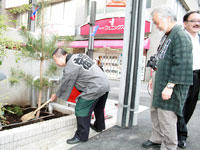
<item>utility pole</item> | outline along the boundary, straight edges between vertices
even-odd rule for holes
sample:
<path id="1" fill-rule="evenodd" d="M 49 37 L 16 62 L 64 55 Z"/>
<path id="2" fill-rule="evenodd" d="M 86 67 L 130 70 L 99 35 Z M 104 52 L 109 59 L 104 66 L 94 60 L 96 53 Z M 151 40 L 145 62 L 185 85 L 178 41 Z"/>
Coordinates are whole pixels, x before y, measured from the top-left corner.
<path id="1" fill-rule="evenodd" d="M 94 35 L 92 35 L 93 29 L 94 24 L 95 26 L 96 14 L 96 1 L 91 1 L 91 7 L 90 16 L 90 20 L 89 24 L 90 26 L 89 35 L 88 50 L 88 56 L 93 59 L 94 47 Z"/>
<path id="2" fill-rule="evenodd" d="M 29 0 L 29 4 L 32 4 L 32 9 L 29 13 L 28 16 L 28 28 L 31 32 L 35 32 L 35 20 L 32 20 L 30 19 L 31 15 L 35 10 L 37 2 L 37 0 Z"/>
<path id="3" fill-rule="evenodd" d="M 28 13 L 28 23 L 27 28 L 30 32 L 31 25 L 31 21 L 30 17 L 32 13 L 32 8 Z M 32 4 L 32 0 L 29 0 L 29 4 Z"/>
<path id="4" fill-rule="evenodd" d="M 139 94 L 141 82 L 141 78 L 142 58 L 143 51 L 144 31 L 145 21 L 143 15 L 144 17 L 145 5 L 145 0 L 127 0 L 125 21 L 124 42 L 123 48 L 122 69 L 122 73 L 120 82 L 120 86 L 119 105 L 118 113 L 117 124 L 118 125 L 124 128 L 127 127 L 132 127 L 132 126 L 137 124 L 137 120 L 139 104 Z"/>

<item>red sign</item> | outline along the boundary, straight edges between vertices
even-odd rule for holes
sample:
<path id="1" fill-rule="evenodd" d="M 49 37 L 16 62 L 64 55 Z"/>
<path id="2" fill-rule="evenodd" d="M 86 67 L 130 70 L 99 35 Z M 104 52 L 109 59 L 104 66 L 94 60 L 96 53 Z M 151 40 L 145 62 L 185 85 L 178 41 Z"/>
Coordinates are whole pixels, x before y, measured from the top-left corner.
<path id="1" fill-rule="evenodd" d="M 124 17 L 115 17 L 113 18 L 109 18 L 98 20 L 95 22 L 96 27 L 98 25 L 99 27 L 96 33 L 97 34 L 122 34 L 124 33 L 124 29 L 125 19 Z M 80 29 L 80 35 L 89 35 L 89 24 L 88 24 L 81 26 Z M 145 33 L 151 32 L 150 31 L 150 23 L 149 21 L 145 21 Z"/>
<path id="2" fill-rule="evenodd" d="M 124 25 L 125 19 L 124 17 L 122 18 L 108 18 L 100 20 L 97 20 L 95 23 L 95 25 L 98 25 L 99 27 L 96 33 L 97 34 L 123 34 L 124 30 Z M 89 24 L 86 24 L 81 27 L 80 35 L 88 35 L 89 33 Z"/>
<path id="3" fill-rule="evenodd" d="M 145 33 L 149 33 L 150 31 L 150 23 L 151 25 L 150 21 L 145 21 Z"/>
<path id="4" fill-rule="evenodd" d="M 126 0 L 107 0 L 107 5 L 105 6 L 110 7 L 126 7 Z"/>

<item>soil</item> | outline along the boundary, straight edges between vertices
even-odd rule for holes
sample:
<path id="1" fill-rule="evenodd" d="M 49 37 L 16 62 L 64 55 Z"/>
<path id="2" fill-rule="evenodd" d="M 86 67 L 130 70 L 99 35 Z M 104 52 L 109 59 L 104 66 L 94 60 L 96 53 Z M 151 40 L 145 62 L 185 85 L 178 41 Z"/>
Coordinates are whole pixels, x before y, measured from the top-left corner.
<path id="1" fill-rule="evenodd" d="M 29 106 L 21 107 L 20 105 L 21 111 L 22 109 L 23 114 L 19 115 L 14 114 L 10 113 L 9 114 L 6 110 L 4 116 L 6 119 L 6 124 L 2 124 L 2 130 L 10 129 L 22 126 L 27 125 L 34 123 L 43 121 L 52 119 L 57 118 L 64 116 L 66 116 L 69 114 L 64 114 L 60 112 L 54 110 L 53 113 L 53 114 L 48 113 L 48 109 L 46 108 L 42 108 L 40 111 L 40 116 L 39 118 L 35 118 L 26 122 L 23 122 L 22 123 L 21 118 L 24 114 L 26 114 L 35 110 L 37 108 L 32 108 Z M 10 108 L 17 106 L 15 105 L 6 105 L 8 106 L 3 106 L 5 107 L 10 106 L 8 107 L 12 107 Z"/>

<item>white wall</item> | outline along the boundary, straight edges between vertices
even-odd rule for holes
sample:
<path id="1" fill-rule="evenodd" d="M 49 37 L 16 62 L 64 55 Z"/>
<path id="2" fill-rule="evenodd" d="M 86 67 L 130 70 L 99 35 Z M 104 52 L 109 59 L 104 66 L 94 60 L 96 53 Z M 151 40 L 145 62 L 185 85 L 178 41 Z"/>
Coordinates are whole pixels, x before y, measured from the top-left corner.
<path id="1" fill-rule="evenodd" d="M 45 10 L 45 30 L 47 34 L 56 34 L 60 36 L 73 35 L 75 35 L 75 23 L 76 19 L 75 16 L 76 12 L 76 8 L 75 1 L 73 0 L 72 1 L 68 1 L 62 2 L 55 4 L 49 5 Z"/>
<path id="2" fill-rule="evenodd" d="M 20 6 L 24 4 L 29 4 L 29 0 L 5 0 L 5 8 L 9 8 L 16 7 Z"/>
<path id="3" fill-rule="evenodd" d="M 199 10 L 200 5 L 198 4 L 200 4 L 200 0 L 185 0 L 185 1 L 188 5 L 191 11 L 192 10 Z"/>
<path id="4" fill-rule="evenodd" d="M 10 69 L 13 68 L 17 69 L 22 70 L 25 72 L 34 76 L 39 76 L 40 70 L 40 65 L 39 61 L 27 59 L 28 58 L 21 58 L 19 62 L 17 64 L 16 62 L 15 55 L 16 51 L 14 50 L 7 50 L 7 57 L 4 58 L 3 63 L 0 67 L 0 69 L 5 75 L 6 73 L 7 78 L 6 80 L 0 81 L 0 102 L 2 102 L 6 103 L 13 104 L 25 105 L 30 104 L 31 100 L 31 88 L 21 81 L 19 85 L 10 86 L 8 79 L 10 76 Z M 44 66 L 44 70 L 46 70 L 48 66 L 48 62 L 46 61 L 45 60 Z M 62 74 L 58 74 L 59 77 Z"/>
<path id="5" fill-rule="evenodd" d="M 75 1 L 76 8 L 74 9 L 76 9 L 75 16 L 75 24 L 77 28 L 86 23 L 88 23 L 87 17 L 88 9 L 88 5 L 89 5 L 87 0 L 72 0 Z"/>

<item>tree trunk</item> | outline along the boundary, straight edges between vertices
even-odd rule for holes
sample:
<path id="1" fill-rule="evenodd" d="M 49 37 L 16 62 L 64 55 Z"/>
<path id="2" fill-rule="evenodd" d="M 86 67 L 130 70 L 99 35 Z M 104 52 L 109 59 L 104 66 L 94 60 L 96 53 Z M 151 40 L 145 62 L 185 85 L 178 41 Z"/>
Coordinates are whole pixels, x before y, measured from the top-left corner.
<path id="1" fill-rule="evenodd" d="M 41 14 L 42 18 L 41 29 L 42 35 L 41 33 L 42 42 L 41 40 L 42 44 L 41 53 L 40 72 L 40 89 L 38 101 L 38 107 L 42 106 L 41 105 L 42 94 L 43 86 L 43 70 L 44 54 L 44 0 L 42 0 L 42 5 Z M 36 117 L 37 119 L 40 115 L 40 111 L 38 111 Z"/>
<path id="2" fill-rule="evenodd" d="M 43 64 L 44 60 L 41 60 L 40 65 L 40 88 L 38 100 L 38 107 L 42 106 L 41 105 L 42 95 L 43 91 L 42 93 L 43 89 Z M 36 115 L 36 117 L 37 119 L 40 115 L 40 110 L 39 110 Z"/>

